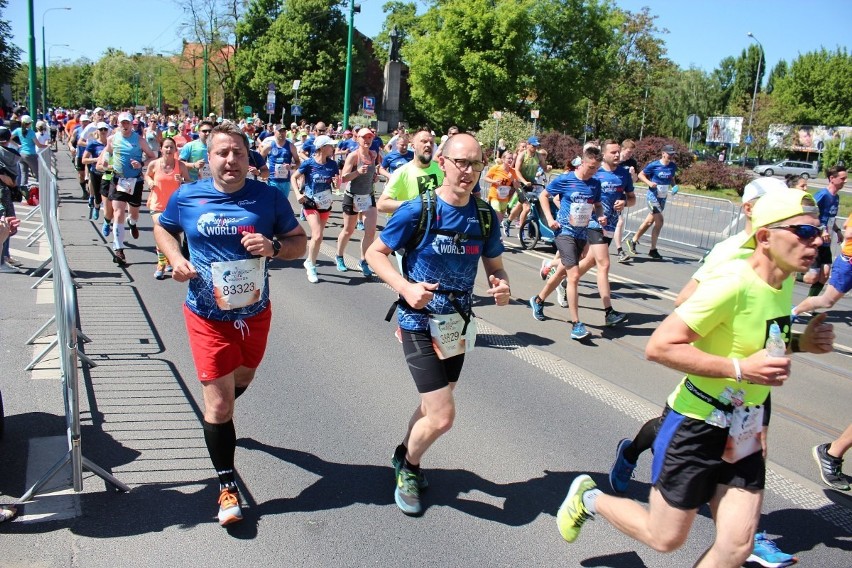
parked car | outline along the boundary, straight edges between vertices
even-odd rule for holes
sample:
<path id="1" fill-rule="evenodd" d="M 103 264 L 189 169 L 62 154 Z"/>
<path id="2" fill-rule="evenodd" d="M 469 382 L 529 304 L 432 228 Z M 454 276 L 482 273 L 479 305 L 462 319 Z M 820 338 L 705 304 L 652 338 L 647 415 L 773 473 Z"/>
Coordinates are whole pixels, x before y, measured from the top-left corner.
<path id="1" fill-rule="evenodd" d="M 788 160 L 784 160 L 774 164 L 757 166 L 752 170 L 756 173 L 765 176 L 781 175 L 783 176 L 789 174 L 798 175 L 807 179 L 817 177 L 819 172 L 817 165 L 807 162 Z"/>

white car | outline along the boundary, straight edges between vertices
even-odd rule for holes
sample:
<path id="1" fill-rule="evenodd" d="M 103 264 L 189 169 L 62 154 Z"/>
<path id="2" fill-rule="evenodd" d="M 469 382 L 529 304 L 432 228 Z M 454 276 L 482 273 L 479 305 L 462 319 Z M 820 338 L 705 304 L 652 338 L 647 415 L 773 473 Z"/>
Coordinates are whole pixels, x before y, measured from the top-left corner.
<path id="1" fill-rule="evenodd" d="M 753 170 L 756 174 L 767 176 L 779 175 L 783 176 L 790 174 L 798 175 L 805 179 L 816 178 L 819 172 L 818 166 L 814 163 L 800 161 L 784 160 L 774 164 L 757 166 Z"/>

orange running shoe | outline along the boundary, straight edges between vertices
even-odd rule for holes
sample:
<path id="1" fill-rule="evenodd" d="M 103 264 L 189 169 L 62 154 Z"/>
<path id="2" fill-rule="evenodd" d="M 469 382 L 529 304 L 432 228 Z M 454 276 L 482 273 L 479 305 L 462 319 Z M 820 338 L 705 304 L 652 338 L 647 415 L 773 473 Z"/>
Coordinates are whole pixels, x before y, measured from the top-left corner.
<path id="1" fill-rule="evenodd" d="M 239 502 L 239 495 L 236 489 L 229 488 L 225 488 L 221 490 L 218 502 L 220 506 L 218 514 L 218 519 L 221 526 L 225 526 L 235 522 L 241 521 L 243 518 Z"/>

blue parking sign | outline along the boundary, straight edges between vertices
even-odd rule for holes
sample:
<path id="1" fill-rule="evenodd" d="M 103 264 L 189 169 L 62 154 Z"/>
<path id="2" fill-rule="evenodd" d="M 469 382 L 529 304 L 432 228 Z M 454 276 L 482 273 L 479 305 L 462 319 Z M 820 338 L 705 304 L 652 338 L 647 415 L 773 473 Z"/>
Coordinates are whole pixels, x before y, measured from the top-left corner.
<path id="1" fill-rule="evenodd" d="M 273 114 L 275 110 L 275 103 L 268 102 L 266 105 L 266 110 L 267 114 Z"/>

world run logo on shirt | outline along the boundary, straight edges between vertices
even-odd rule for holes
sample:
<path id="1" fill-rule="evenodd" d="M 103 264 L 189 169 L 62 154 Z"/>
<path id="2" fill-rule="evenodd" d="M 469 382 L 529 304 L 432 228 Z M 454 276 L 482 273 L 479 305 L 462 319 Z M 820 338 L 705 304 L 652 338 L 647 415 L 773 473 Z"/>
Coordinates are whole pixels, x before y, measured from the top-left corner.
<path id="1" fill-rule="evenodd" d="M 439 254 L 463 255 L 467 254 L 476 255 L 480 254 L 480 245 L 475 243 L 457 242 L 457 238 L 444 235 L 437 235 L 432 244 L 433 250 Z"/>
<path id="2" fill-rule="evenodd" d="M 255 233 L 254 225 L 239 225 L 238 223 L 248 217 L 235 218 L 231 217 L 227 217 L 223 214 L 211 213 L 204 213 L 199 218 L 197 224 L 197 229 L 200 234 L 208 237 L 236 235 L 240 235 L 244 232 Z"/>

